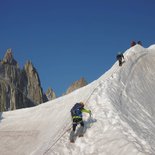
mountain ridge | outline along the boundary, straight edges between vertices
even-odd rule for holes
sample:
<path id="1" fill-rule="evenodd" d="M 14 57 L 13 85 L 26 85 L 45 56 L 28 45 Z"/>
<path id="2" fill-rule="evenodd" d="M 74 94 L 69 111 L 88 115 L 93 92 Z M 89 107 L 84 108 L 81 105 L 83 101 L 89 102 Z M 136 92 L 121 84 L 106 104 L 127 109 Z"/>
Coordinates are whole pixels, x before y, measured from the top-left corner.
<path id="1" fill-rule="evenodd" d="M 53 100 L 53 99 L 57 98 L 56 94 L 52 88 L 47 90 L 45 94 L 42 88 L 39 75 L 36 68 L 34 67 L 33 63 L 29 60 L 27 61 L 22 69 L 19 67 L 18 62 L 14 59 L 12 50 L 11 48 L 6 50 L 6 52 L 3 59 L 1 60 L 0 61 L 0 111 L 6 111 L 18 109 L 35 106 L 43 103 L 49 100 Z M 87 82 L 82 78 L 73 83 L 63 95 L 70 93 L 75 90 L 87 84 Z"/>
<path id="2" fill-rule="evenodd" d="M 155 153 L 154 146 L 155 135 L 154 133 L 155 127 L 154 116 L 152 112 L 154 112 L 153 104 L 154 98 L 153 94 L 155 89 L 154 82 L 154 76 L 155 69 L 154 65 L 155 57 L 155 48 L 144 48 L 138 45 L 129 49 L 124 53 L 125 57 L 125 62 L 122 67 L 119 67 L 117 62 L 104 74 L 96 80 L 86 86 L 79 89 L 69 94 L 32 108 L 27 108 L 25 109 L 2 113 L 0 125 L 0 134 L 1 138 L 0 145 L 4 154 L 23 154 L 40 155 L 44 154 L 48 155 L 59 154 L 70 154 L 79 155 L 77 154 L 85 155 L 89 154 L 110 155 L 151 155 Z M 89 118 L 88 115 L 84 115 L 86 132 L 83 138 L 78 138 L 74 145 L 70 144 L 69 139 L 71 123 L 70 110 L 73 105 L 80 101 L 84 101 L 86 108 L 92 109 L 92 118 Z M 20 144 L 16 151 L 15 147 Z M 9 140 L 7 133 L 9 130 Z M 16 123 L 12 122 L 16 119 Z M 12 148 L 9 150 L 6 148 Z"/>

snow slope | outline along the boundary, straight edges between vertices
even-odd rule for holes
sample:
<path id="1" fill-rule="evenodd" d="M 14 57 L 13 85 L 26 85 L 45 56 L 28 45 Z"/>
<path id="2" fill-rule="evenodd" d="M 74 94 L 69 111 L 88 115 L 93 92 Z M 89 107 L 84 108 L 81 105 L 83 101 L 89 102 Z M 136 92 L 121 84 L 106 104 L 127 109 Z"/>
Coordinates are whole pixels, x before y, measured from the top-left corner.
<path id="1" fill-rule="evenodd" d="M 0 154 L 3 155 L 80 155 L 155 155 L 155 103 L 154 105 L 155 95 L 155 45 L 153 45 L 148 48 L 144 48 L 138 45 L 137 45 L 127 50 L 124 54 L 126 61 L 121 68 L 119 67 L 117 62 L 113 65 L 111 69 L 98 79 L 90 84 L 67 95 L 43 104 L 36 107 L 23 109 L 9 112 L 0 113 Z M 84 114 L 85 126 L 85 137 L 77 138 L 74 144 L 70 143 L 69 140 L 71 123 L 70 110 L 73 105 L 80 101 L 84 101 L 86 104 L 86 108 L 91 109 L 93 114 L 91 119 L 87 114 Z"/>

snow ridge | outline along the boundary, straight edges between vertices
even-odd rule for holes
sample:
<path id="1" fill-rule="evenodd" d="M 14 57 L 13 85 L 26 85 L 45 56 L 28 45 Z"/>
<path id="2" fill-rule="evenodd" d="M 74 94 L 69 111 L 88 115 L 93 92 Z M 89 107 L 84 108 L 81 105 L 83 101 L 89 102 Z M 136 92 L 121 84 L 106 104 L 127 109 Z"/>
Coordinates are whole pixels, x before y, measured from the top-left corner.
<path id="1" fill-rule="evenodd" d="M 59 98 L 36 107 L 2 113 L 0 121 L 0 135 L 1 139 L 0 143 L 0 147 L 2 155 L 10 155 L 14 154 L 19 155 L 67 155 L 112 155 L 151 155 L 155 154 L 155 108 L 154 104 L 155 94 L 155 45 L 153 45 L 148 48 L 144 48 L 140 45 L 136 45 L 125 52 L 125 62 L 122 67 L 119 67 L 117 62 L 113 65 L 111 69 L 104 74 L 98 79 L 86 86 L 73 92 L 68 95 Z M 91 109 L 92 113 L 91 119 L 87 114 L 84 114 L 85 128 L 85 132 L 84 137 L 77 138 L 74 144 L 69 143 L 69 139 L 71 128 L 70 108 L 78 101 L 84 101 L 86 104 L 86 108 Z M 3 134 L 7 131 L 9 135 Z"/>

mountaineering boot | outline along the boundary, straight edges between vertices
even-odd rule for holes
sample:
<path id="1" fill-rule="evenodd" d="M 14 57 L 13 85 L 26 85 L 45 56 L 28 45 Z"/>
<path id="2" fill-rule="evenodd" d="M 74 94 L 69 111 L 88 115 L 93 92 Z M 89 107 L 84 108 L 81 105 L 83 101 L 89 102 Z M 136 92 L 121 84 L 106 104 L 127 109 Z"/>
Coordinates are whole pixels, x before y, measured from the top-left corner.
<path id="1" fill-rule="evenodd" d="M 78 136 L 80 137 L 84 137 L 84 135 L 82 134 L 80 135 Z"/>
<path id="2" fill-rule="evenodd" d="M 82 137 L 84 136 L 84 127 L 82 125 L 79 130 L 79 135 L 77 136 Z"/>
<path id="3" fill-rule="evenodd" d="M 72 130 L 70 134 L 70 142 L 73 143 L 75 142 L 75 132 Z"/>

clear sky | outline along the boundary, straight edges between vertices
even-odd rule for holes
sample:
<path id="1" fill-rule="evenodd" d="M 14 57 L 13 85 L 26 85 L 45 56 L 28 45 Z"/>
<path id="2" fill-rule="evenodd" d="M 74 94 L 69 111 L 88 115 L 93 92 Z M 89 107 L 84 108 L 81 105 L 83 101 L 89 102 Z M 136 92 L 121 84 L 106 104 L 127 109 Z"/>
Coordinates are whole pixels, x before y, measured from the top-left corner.
<path id="1" fill-rule="evenodd" d="M 52 87 L 55 92 L 59 96 L 75 81 L 83 77 L 90 83 L 98 78 L 113 65 L 117 51 L 124 51 L 130 47 L 131 40 L 142 41 L 144 47 L 147 47 L 155 43 L 154 39 L 155 37 L 155 0 L 0 0 L 0 59 L 2 59 L 8 47 L 13 49 L 14 58 L 18 61 L 21 69 L 27 60 L 31 60 L 38 72 L 44 92 L 46 91 L 48 87 Z"/>

